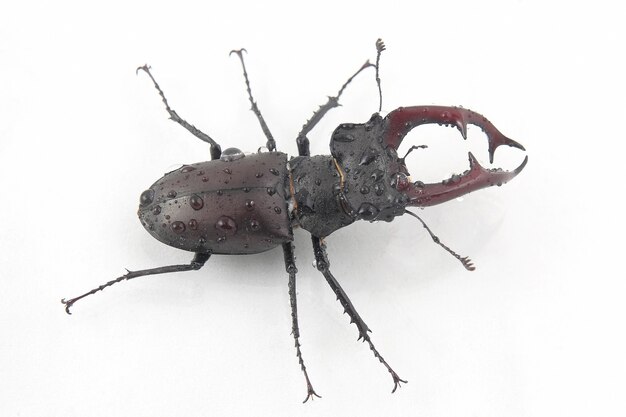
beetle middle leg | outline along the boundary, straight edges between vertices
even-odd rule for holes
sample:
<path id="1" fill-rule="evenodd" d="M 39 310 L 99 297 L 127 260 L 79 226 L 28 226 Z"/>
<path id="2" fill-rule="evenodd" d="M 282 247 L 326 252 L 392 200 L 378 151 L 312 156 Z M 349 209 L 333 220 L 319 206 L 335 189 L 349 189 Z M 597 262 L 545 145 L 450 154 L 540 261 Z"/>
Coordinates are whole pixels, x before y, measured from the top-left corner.
<path id="1" fill-rule="evenodd" d="M 297 270 L 293 253 L 293 247 L 291 242 L 283 244 L 284 257 L 286 270 L 289 275 L 289 281 L 288 288 L 290 299 L 292 322 L 292 333 L 294 338 L 297 357 L 302 371 L 305 377 L 307 385 L 307 395 L 304 401 L 304 403 L 314 396 L 321 398 L 314 390 L 310 381 L 302 356 L 299 339 L 299 330 L 297 312 L 296 285 L 296 276 Z"/>
<path id="2" fill-rule="evenodd" d="M 196 253 L 190 264 L 172 265 L 136 271 L 129 271 L 128 269 L 126 274 L 116 279 L 112 280 L 89 291 L 84 294 L 68 300 L 64 299 L 60 300 L 65 306 L 66 314 L 71 314 L 70 309 L 75 303 L 81 299 L 86 297 L 124 280 L 128 280 L 139 277 L 174 272 L 178 272 L 195 270 L 199 270 L 211 256 L 211 253 Z"/>
<path id="3" fill-rule="evenodd" d="M 348 314 L 351 320 L 357 327 L 359 332 L 359 336 L 358 340 L 362 339 L 368 343 L 370 349 L 374 355 L 387 369 L 393 379 L 394 385 L 392 393 L 399 387 L 401 383 L 407 383 L 407 381 L 400 378 L 397 374 L 380 354 L 374 345 L 368 333 L 371 331 L 355 309 L 347 295 L 329 269 L 329 262 L 325 247 L 320 238 L 312 236 L 312 239 L 317 269 L 323 274 L 331 288 L 344 308 L 344 312 Z"/>
<path id="4" fill-rule="evenodd" d="M 199 139 L 210 144 L 211 159 L 219 159 L 221 155 L 221 148 L 219 144 L 208 135 L 198 129 L 193 125 L 190 124 L 179 116 L 176 111 L 172 110 L 163 92 L 150 71 L 150 67 L 146 64 L 137 68 L 136 72 L 142 70 L 146 72 L 152 81 L 159 94 L 160 95 L 168 113 L 170 115 L 170 119 L 174 121 L 182 126 Z"/>

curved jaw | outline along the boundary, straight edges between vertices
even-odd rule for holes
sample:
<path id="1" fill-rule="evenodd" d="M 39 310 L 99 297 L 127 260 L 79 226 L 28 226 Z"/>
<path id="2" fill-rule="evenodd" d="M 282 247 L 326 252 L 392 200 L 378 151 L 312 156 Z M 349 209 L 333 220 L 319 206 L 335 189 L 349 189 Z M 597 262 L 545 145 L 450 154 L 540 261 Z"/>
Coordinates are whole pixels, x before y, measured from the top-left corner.
<path id="1" fill-rule="evenodd" d="M 399 108 L 390 113 L 385 117 L 386 131 L 383 139 L 386 144 L 397 150 L 406 134 L 415 127 L 424 124 L 432 124 L 449 125 L 457 127 L 464 139 L 467 139 L 467 125 L 472 124 L 480 127 L 487 136 L 489 141 L 489 159 L 492 164 L 495 151 L 501 145 L 511 146 L 525 151 L 524 147 L 517 142 L 504 136 L 492 123 L 480 114 L 465 108 L 441 106 L 415 106 L 411 107 Z"/>
<path id="2" fill-rule="evenodd" d="M 525 150 L 521 144 L 505 136 L 490 122 L 482 115 L 467 109 L 456 107 L 434 106 L 413 106 L 394 110 L 385 117 L 385 129 L 383 137 L 383 143 L 397 151 L 402 141 L 408 132 L 419 125 L 436 123 L 442 125 L 456 126 L 465 140 L 467 136 L 467 125 L 472 124 L 481 128 L 488 138 L 489 159 L 492 164 L 495 151 L 501 144 Z M 521 172 L 527 163 L 528 157 L 513 171 L 504 171 L 500 169 L 487 169 L 481 166 L 473 155 L 469 153 L 470 169 L 459 175 L 454 175 L 450 178 L 439 183 L 427 184 L 418 181 L 412 184 L 407 184 L 404 191 L 410 198 L 409 205 L 423 207 L 439 204 L 461 196 L 476 190 L 495 185 L 499 186 L 511 180 Z"/>
<path id="3" fill-rule="evenodd" d="M 409 205 L 414 206 L 423 207 L 436 205 L 464 195 L 476 190 L 495 185 L 499 186 L 511 180 L 521 172 L 527 163 L 528 157 L 526 156 L 523 162 L 514 171 L 505 171 L 501 169 L 487 169 L 481 166 L 470 151 L 469 156 L 470 169 L 459 175 L 454 175 L 440 183 L 426 184 L 419 182 L 413 183 L 406 191 L 410 199 Z"/>

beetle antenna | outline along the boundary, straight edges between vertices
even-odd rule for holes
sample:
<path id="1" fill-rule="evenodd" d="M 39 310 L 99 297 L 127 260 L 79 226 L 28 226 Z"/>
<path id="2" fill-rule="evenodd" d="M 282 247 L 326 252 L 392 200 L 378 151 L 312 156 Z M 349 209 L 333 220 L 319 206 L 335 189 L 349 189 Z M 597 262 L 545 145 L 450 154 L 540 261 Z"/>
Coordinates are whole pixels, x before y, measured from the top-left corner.
<path id="1" fill-rule="evenodd" d="M 416 214 L 410 211 L 405 209 L 405 213 L 406 213 L 418 219 L 422 223 L 423 227 L 427 230 L 431 237 L 433 241 L 461 262 L 465 268 L 469 271 L 474 271 L 475 267 L 473 263 L 469 257 L 462 257 L 453 251 L 451 249 L 441 242 L 439 238 L 435 235 L 421 218 Z"/>
<path id="2" fill-rule="evenodd" d="M 376 80 L 379 92 L 379 113 L 382 109 L 382 92 L 379 74 L 379 66 L 380 58 L 382 51 L 384 51 L 386 47 L 385 46 L 384 42 L 379 38 L 376 42 L 377 55 L 375 67 L 376 69 Z"/>
<path id="3" fill-rule="evenodd" d="M 403 164 L 405 160 L 412 151 L 418 149 L 425 149 L 429 147 L 426 145 L 413 145 L 400 160 Z"/>

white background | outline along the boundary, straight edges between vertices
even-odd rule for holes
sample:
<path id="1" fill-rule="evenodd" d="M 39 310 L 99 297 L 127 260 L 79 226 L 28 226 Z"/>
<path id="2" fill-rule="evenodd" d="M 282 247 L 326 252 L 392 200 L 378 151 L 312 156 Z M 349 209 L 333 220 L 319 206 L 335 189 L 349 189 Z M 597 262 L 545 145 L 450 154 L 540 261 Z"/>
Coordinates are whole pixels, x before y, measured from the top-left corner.
<path id="1" fill-rule="evenodd" d="M 499 416 L 623 416 L 626 411 L 626 340 L 624 333 L 626 283 L 623 270 L 624 123 L 626 116 L 623 13 L 608 2 L 426 2 L 154 2 L 112 2 L 98 6 L 78 1 L 6 2 L 0 6 L 0 412 L 1 416 L 337 416 L 342 415 Z M 525 145 L 530 159 L 526 170 L 511 183 L 419 212 L 446 244 L 477 262 L 477 272 L 469 273 L 433 243 L 416 220 L 406 216 L 388 224 L 359 222 L 327 239 L 333 271 L 372 330 L 372 337 L 382 354 L 408 383 L 391 396 L 392 380 L 362 342 L 321 275 L 311 265 L 313 258 L 308 234 L 297 231 L 299 313 L 304 357 L 316 390 L 323 398 L 301 405 L 306 389 L 293 349 L 286 275 L 280 250 L 247 257 L 214 256 L 200 272 L 144 278 L 114 286 L 75 305 L 72 317 L 65 314 L 59 299 L 74 296 L 131 270 L 188 262 L 191 255 L 160 244 L 146 233 L 135 216 L 140 192 L 174 165 L 208 160 L 208 147 L 169 120 L 146 74 L 134 75 L 136 66 L 149 62 L 175 110 L 223 144 L 253 151 L 265 141 L 249 107 L 238 60 L 227 53 L 244 46 L 253 90 L 281 151 L 296 154 L 295 136 L 306 119 L 368 58 L 375 59 L 374 41 L 381 36 L 389 47 L 382 57 L 383 115 L 401 105 L 433 104 L 462 105 L 486 115 L 504 133 Z M 486 139 L 476 127 L 464 143 L 456 130 L 431 125 L 412 132 L 403 145 L 429 144 L 409 157 L 413 180 L 437 181 L 467 168 L 467 149 L 487 164 Z M 342 98 L 343 107 L 331 111 L 310 136 L 313 153 L 328 153 L 329 134 L 341 122 L 365 122 L 379 105 L 372 71 L 357 78 Z M 498 149 L 494 165 L 512 170 L 526 154 L 515 149 Z"/>

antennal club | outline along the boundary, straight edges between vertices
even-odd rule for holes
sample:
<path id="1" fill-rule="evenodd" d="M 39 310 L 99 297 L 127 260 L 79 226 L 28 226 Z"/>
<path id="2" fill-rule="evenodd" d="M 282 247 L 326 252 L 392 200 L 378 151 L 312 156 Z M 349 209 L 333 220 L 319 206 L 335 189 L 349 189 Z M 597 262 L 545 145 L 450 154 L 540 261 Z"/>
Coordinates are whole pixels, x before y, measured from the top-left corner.
<path id="1" fill-rule="evenodd" d="M 462 257 L 453 251 L 451 249 L 441 242 L 439 238 L 435 235 L 421 218 L 417 215 L 411 211 L 405 210 L 405 214 L 406 213 L 414 217 L 420 221 L 425 229 L 427 230 L 431 237 L 433 241 L 457 259 L 462 263 L 466 270 L 470 271 L 474 271 L 475 267 L 473 263 L 469 257 Z"/>

